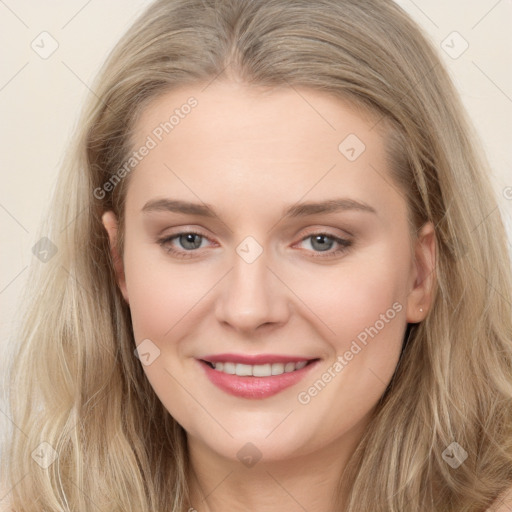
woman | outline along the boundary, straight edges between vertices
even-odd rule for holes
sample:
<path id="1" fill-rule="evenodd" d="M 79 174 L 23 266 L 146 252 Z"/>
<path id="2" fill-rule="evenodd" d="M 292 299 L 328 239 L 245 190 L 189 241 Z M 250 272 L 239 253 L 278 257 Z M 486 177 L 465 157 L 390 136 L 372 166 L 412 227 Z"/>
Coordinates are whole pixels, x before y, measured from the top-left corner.
<path id="1" fill-rule="evenodd" d="M 505 496 L 512 483 L 512 348 L 511 281 L 505 234 L 486 171 L 455 91 L 438 57 L 409 18 L 392 1 L 321 0 L 317 2 L 278 0 L 160 0 L 151 5 L 117 45 L 101 72 L 63 169 L 45 233 L 59 251 L 35 274 L 12 376 L 11 416 L 17 426 L 8 449 L 9 504 L 15 510 L 216 511 L 220 510 L 458 511 L 510 510 Z"/>

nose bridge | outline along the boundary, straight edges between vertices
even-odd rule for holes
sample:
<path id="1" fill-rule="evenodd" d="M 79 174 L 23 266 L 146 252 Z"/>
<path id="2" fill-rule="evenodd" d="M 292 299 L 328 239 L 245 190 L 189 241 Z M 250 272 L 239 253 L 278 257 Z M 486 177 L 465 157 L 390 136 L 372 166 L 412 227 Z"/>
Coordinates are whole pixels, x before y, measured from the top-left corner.
<path id="1" fill-rule="evenodd" d="M 236 248 L 232 261 L 232 268 L 223 284 L 221 293 L 218 298 L 216 312 L 218 320 L 229 323 L 232 327 L 238 330 L 250 330 L 264 324 L 285 322 L 288 313 L 286 289 L 278 280 L 271 269 L 272 264 L 269 257 L 269 251 L 265 249 L 252 237 L 246 237 Z"/>

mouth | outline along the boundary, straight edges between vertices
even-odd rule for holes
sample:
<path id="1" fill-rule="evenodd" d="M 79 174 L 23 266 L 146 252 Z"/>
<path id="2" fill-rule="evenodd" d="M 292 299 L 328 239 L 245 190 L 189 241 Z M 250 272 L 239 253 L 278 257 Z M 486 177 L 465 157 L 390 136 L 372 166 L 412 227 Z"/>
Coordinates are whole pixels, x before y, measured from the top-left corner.
<path id="1" fill-rule="evenodd" d="M 297 384 L 310 373 L 320 362 L 320 358 L 309 359 L 298 357 L 252 356 L 253 360 L 258 359 L 258 364 L 248 364 L 247 360 L 251 357 L 244 356 L 245 362 L 240 362 L 240 357 L 226 357 L 219 355 L 212 358 L 217 359 L 213 361 L 211 356 L 205 359 L 195 359 L 210 382 L 225 393 L 239 398 L 250 399 L 262 399 L 270 397 Z"/>
<path id="2" fill-rule="evenodd" d="M 220 372 L 231 375 L 236 375 L 240 377 L 265 377 L 278 376 L 287 373 L 291 373 L 299 370 L 319 360 L 319 358 L 309 360 L 291 361 L 285 363 L 279 362 L 252 365 L 243 363 L 237 363 L 230 361 L 223 361 L 215 362 L 204 360 L 200 360 L 214 370 Z"/>

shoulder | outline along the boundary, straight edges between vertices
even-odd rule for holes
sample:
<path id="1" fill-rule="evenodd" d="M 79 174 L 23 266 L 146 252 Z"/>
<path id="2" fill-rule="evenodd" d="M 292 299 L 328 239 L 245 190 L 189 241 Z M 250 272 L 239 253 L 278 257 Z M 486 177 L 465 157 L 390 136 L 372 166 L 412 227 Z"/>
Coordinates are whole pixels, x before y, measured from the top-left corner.
<path id="1" fill-rule="evenodd" d="M 12 512 L 11 504 L 10 499 L 10 489 L 2 482 L 0 482 L 0 512 Z"/>
<path id="2" fill-rule="evenodd" d="M 500 495 L 492 505 L 486 512 L 512 512 L 512 485 L 505 492 Z"/>
<path id="3" fill-rule="evenodd" d="M 8 501 L 8 496 L 6 497 L 0 501 L 0 512 L 12 512 L 11 504 L 9 500 Z M 0 498 L 2 497 L 1 495 Z"/>

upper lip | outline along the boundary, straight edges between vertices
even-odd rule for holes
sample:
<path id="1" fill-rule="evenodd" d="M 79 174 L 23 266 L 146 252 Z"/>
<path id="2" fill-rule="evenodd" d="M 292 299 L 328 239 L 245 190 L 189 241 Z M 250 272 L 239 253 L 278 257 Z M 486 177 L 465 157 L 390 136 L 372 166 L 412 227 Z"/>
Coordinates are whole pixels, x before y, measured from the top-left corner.
<path id="1" fill-rule="evenodd" d="M 214 363 L 219 362 L 228 362 L 252 365 L 256 365 L 274 363 L 282 363 L 308 361 L 318 358 L 311 358 L 291 355 L 269 354 L 252 355 L 225 353 L 221 354 L 209 355 L 199 358 L 205 361 Z"/>

